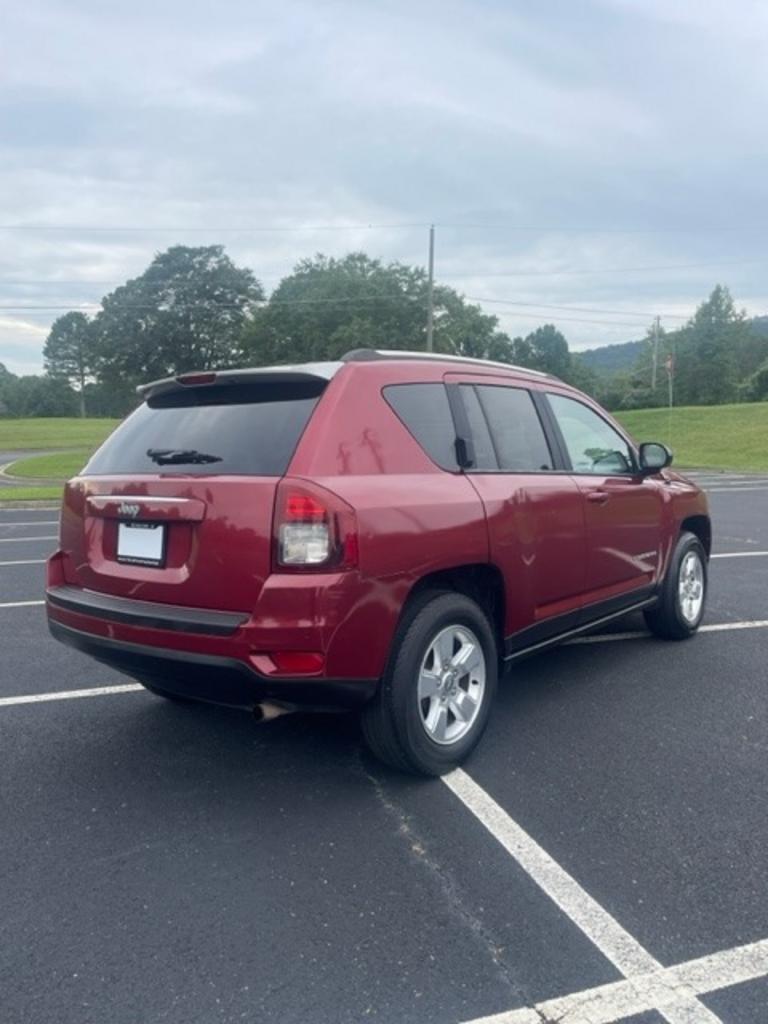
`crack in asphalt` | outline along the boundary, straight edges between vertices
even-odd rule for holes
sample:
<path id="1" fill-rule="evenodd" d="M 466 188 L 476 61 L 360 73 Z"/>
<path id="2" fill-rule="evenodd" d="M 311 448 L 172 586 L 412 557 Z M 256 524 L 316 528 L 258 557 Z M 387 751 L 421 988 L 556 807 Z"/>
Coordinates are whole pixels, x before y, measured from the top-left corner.
<path id="1" fill-rule="evenodd" d="M 446 898 L 447 909 L 458 917 L 482 947 L 497 969 L 497 974 L 507 987 L 515 1001 L 519 1001 L 521 1006 L 535 1009 L 535 1001 L 521 985 L 512 968 L 504 959 L 504 945 L 498 941 L 492 932 L 469 904 L 461 885 L 454 879 L 452 871 L 447 867 L 430 851 L 428 842 L 414 826 L 412 816 L 407 813 L 387 791 L 382 780 L 371 773 L 363 761 L 361 748 L 357 751 L 360 770 L 372 785 L 377 799 L 387 814 L 397 826 L 397 831 L 415 862 L 425 867 Z M 551 1024 L 543 1016 L 541 1024 Z M 435 785 L 441 784 L 435 779 Z"/>

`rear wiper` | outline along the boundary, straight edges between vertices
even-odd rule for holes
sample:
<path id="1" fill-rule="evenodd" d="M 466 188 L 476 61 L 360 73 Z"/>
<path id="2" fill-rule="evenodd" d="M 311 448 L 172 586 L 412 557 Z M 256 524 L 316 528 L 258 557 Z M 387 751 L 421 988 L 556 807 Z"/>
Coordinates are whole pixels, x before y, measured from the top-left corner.
<path id="1" fill-rule="evenodd" d="M 184 464 L 207 464 L 222 461 L 222 458 L 192 449 L 159 449 L 151 448 L 146 451 L 147 456 L 159 465 Z"/>

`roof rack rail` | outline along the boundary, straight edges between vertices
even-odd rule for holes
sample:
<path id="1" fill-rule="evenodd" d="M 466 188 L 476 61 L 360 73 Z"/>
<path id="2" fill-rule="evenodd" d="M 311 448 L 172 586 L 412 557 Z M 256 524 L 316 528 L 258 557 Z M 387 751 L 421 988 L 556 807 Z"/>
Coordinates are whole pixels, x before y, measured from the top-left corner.
<path id="1" fill-rule="evenodd" d="M 557 379 L 551 374 L 513 364 L 479 358 L 468 357 L 436 352 L 372 349 L 361 348 L 352 350 L 344 354 L 341 358 L 341 362 L 359 362 L 385 360 L 433 360 L 495 367 L 513 371 L 517 371 L 549 379 Z"/>

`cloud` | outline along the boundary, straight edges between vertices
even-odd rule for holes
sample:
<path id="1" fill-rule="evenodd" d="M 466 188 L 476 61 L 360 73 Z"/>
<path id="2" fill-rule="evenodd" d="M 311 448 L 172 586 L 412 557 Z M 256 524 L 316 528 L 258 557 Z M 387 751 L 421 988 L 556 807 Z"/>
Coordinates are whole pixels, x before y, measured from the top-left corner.
<path id="1" fill-rule="evenodd" d="M 303 256 L 362 248 L 377 257 L 424 263 L 426 227 L 364 227 L 437 222 L 437 276 L 486 301 L 512 333 L 525 332 L 545 320 L 558 322 L 575 348 L 642 335 L 646 316 L 692 310 L 718 280 L 726 282 L 753 313 L 768 307 L 763 248 L 768 191 L 764 118 L 768 81 L 763 73 L 768 21 L 763 5 L 743 0 L 726 5 L 656 0 L 551 0 L 546 4 L 458 0 L 371 5 L 335 0 L 323 5 L 289 0 L 277 6 L 236 0 L 225 7 L 201 0 L 111 6 L 87 0 L 66 4 L 31 0 L 6 11 L 0 58 L 0 226 L 39 225 L 39 230 L 0 230 L 0 305 L 14 325 L 0 325 L 0 359 L 13 368 L 41 366 L 41 340 L 56 311 L 25 311 L 19 307 L 91 303 L 145 266 L 156 252 L 174 243 L 224 243 L 235 259 L 251 266 L 269 289 Z M 600 316 L 491 304 L 490 299 L 632 311 L 636 316 Z"/>

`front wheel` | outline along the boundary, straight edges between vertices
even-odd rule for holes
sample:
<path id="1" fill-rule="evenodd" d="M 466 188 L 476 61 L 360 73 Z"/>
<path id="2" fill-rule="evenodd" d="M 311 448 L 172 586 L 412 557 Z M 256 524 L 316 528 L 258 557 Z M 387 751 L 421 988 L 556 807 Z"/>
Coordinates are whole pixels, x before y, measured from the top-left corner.
<path id="1" fill-rule="evenodd" d="M 429 776 L 441 775 L 462 761 L 478 742 L 486 726 L 497 685 L 498 655 L 493 632 L 486 616 L 478 604 L 466 596 L 449 592 L 431 592 L 420 597 L 407 612 L 396 634 L 387 670 L 375 699 L 362 711 L 362 728 L 368 746 L 377 757 L 398 769 Z"/>
<path id="2" fill-rule="evenodd" d="M 666 639 L 680 640 L 690 637 L 698 630 L 704 614 L 708 580 L 706 553 L 699 539 L 693 533 L 683 532 L 679 538 L 674 551 L 662 586 L 658 604 L 644 612 L 647 627 L 656 635 Z"/>

